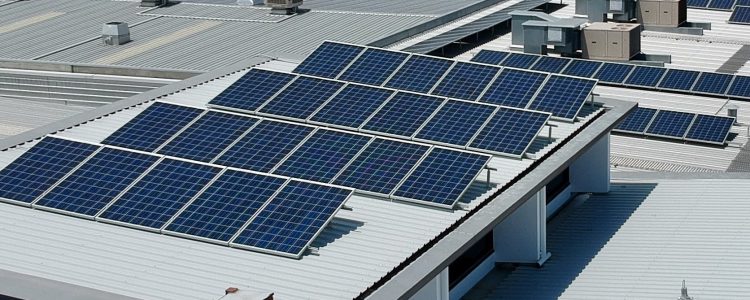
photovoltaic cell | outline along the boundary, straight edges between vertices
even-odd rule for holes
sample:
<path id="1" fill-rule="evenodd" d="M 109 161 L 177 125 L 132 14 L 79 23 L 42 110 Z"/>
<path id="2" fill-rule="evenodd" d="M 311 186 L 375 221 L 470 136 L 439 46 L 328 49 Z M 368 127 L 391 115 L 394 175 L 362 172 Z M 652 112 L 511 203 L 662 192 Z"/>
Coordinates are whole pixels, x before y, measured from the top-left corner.
<path id="1" fill-rule="evenodd" d="M 488 156 L 439 148 L 434 148 L 395 192 L 394 196 L 417 200 L 452 207 L 456 203 L 467 188 L 471 184 L 487 163 L 490 157 Z"/>
<path id="2" fill-rule="evenodd" d="M 662 88 L 678 90 L 689 91 L 697 79 L 701 72 L 694 71 L 671 69 L 669 69 L 659 85 Z"/>
<path id="3" fill-rule="evenodd" d="M 38 201 L 35 205 L 48 207 L 85 215 L 94 216 L 119 194 L 123 191 L 143 173 L 158 160 L 158 156 L 144 154 L 108 148 L 104 148 Z"/>
<path id="4" fill-rule="evenodd" d="M 745 98 L 750 98 L 750 77 L 738 75 L 734 77 L 734 80 L 731 85 L 727 92 L 727 95 Z"/>
<path id="5" fill-rule="evenodd" d="M 683 138 L 695 115 L 691 113 L 678 112 L 672 111 L 659 111 L 645 133 L 656 135 L 670 137 Z"/>
<path id="6" fill-rule="evenodd" d="M 624 131 L 643 134 L 655 114 L 658 113 L 656 109 L 637 107 L 635 110 L 631 111 L 625 119 L 619 123 L 615 129 L 620 131 Z"/>
<path id="7" fill-rule="evenodd" d="M 691 126 L 685 138 L 692 140 L 703 141 L 722 144 L 726 141 L 727 136 L 734 122 L 734 118 L 725 117 L 708 115 L 697 115 L 695 120 Z"/>
<path id="8" fill-rule="evenodd" d="M 328 78 L 336 78 L 341 71 L 366 48 L 362 47 L 331 42 L 324 42 L 293 71 L 296 73 L 310 75 Z"/>
<path id="9" fill-rule="evenodd" d="M 666 69 L 657 67 L 637 66 L 628 77 L 625 84 L 641 86 L 655 87 L 659 82 L 662 76 L 666 73 Z"/>
<path id="10" fill-rule="evenodd" d="M 319 107 L 339 90 L 344 84 L 339 82 L 307 77 L 300 77 L 260 109 L 260 113 L 270 114 L 300 119 L 306 119 Z"/>
<path id="11" fill-rule="evenodd" d="M 178 136 L 157 152 L 167 155 L 201 161 L 209 162 L 213 159 L 248 129 L 259 120 L 254 118 L 216 112 L 210 111 L 195 122 Z"/>
<path id="12" fill-rule="evenodd" d="M 596 72 L 602 64 L 602 62 L 586 60 L 573 59 L 568 65 L 562 72 L 562 74 L 581 77 L 588 78 L 592 77 Z"/>
<path id="13" fill-rule="evenodd" d="M 98 147 L 87 144 L 47 137 L 27 151 L 0 172 L 0 197 L 21 202 L 30 203 L 94 152 Z"/>
<path id="14" fill-rule="evenodd" d="M 707 7 L 710 0 L 688 0 L 687 5 L 689 7 L 705 8 Z"/>
<path id="15" fill-rule="evenodd" d="M 571 120 L 575 118 L 589 95 L 590 95 L 596 83 L 592 80 L 552 75 L 547 81 L 529 107 L 531 109 L 552 113 L 553 116 Z"/>
<path id="16" fill-rule="evenodd" d="M 735 0 L 711 0 L 711 1 L 708 6 L 708 8 L 724 10 L 730 10 L 733 8 Z"/>
<path id="17" fill-rule="evenodd" d="M 142 226 L 159 229 L 210 181 L 220 170 L 219 168 L 170 159 L 164 159 L 160 163 L 101 214 L 101 218 Z"/>
<path id="18" fill-rule="evenodd" d="M 249 72 L 216 97 L 209 102 L 209 105 L 214 105 L 248 111 L 254 111 L 295 78 L 295 75 L 258 69 L 251 69 Z"/>
<path id="19" fill-rule="evenodd" d="M 368 136 L 351 134 L 342 132 L 321 129 L 316 132 L 307 140 L 287 159 L 273 172 L 285 176 L 320 182 L 330 182 L 346 165 L 368 142 L 371 138 Z"/>
<path id="20" fill-rule="evenodd" d="M 634 67 L 633 65 L 626 64 L 604 63 L 598 71 L 594 77 L 602 82 L 622 84 L 625 79 Z"/>
<path id="21" fill-rule="evenodd" d="M 746 24 L 750 24 L 750 3 L 743 4 L 749 6 L 736 6 L 735 5 L 734 10 L 729 19 L 730 24 L 731 23 Z"/>
<path id="22" fill-rule="evenodd" d="M 496 65 L 500 64 L 510 53 L 505 52 L 485 50 L 483 49 L 472 58 L 471 61 L 481 63 Z"/>
<path id="23" fill-rule="evenodd" d="M 248 225 L 233 242 L 235 244 L 258 248 L 286 254 L 297 257 L 301 256 L 305 250 L 350 196 L 353 191 L 346 189 L 296 181 L 290 181 Z"/>
<path id="24" fill-rule="evenodd" d="M 735 76 L 728 74 L 702 72 L 695 85 L 691 91 L 697 92 L 713 94 L 720 95 L 724 95 L 732 80 Z"/>
<path id="25" fill-rule="evenodd" d="M 494 104 L 521 108 L 525 108 L 536 92 L 541 86 L 548 74 L 546 74 L 510 69 L 504 69 L 502 72 L 482 97 L 481 101 Z"/>
<path id="26" fill-rule="evenodd" d="M 165 229 L 169 231 L 220 241 L 228 242 L 242 227 L 284 183 L 286 179 L 232 170 L 227 170 L 176 218 Z"/>
<path id="27" fill-rule="evenodd" d="M 319 122 L 353 128 L 359 128 L 367 119 L 371 115 L 394 93 L 389 90 L 357 85 L 348 85 L 339 93 L 319 110 L 311 119 L 311 121 Z"/>
<path id="28" fill-rule="evenodd" d="M 488 118 L 490 117 L 496 108 L 493 106 L 449 100 L 419 132 L 415 137 L 419 139 L 428 140 L 456 145 L 465 146 Z"/>
<path id="29" fill-rule="evenodd" d="M 361 129 L 410 137 L 416 132 L 419 128 L 432 114 L 439 107 L 443 100 L 440 98 L 403 92 L 399 92 L 384 105 Z"/>
<path id="30" fill-rule="evenodd" d="M 492 152 L 509 154 L 515 156 L 519 156 L 523 155 L 528 147 L 549 119 L 549 115 L 544 113 L 521 110 L 509 109 L 500 109 L 492 118 L 472 142 L 470 148 L 492 151 Z"/>
<path id="31" fill-rule="evenodd" d="M 536 55 L 516 53 L 510 53 L 508 56 L 500 65 L 504 66 L 517 68 L 524 69 L 528 69 L 538 60 L 540 56 Z"/>
<path id="32" fill-rule="evenodd" d="M 267 120 L 263 120 L 216 160 L 217 164 L 263 172 L 268 172 L 290 152 L 298 145 L 313 131 L 312 127 L 272 121 Z"/>
<path id="33" fill-rule="evenodd" d="M 739 0 L 735 1 L 735 7 L 738 6 L 750 6 L 750 0 Z"/>
<path id="34" fill-rule="evenodd" d="M 379 86 L 396 70 L 409 55 L 405 53 L 375 49 L 367 49 L 344 73 L 339 79 L 346 81 L 357 82 L 366 84 Z"/>
<path id="35" fill-rule="evenodd" d="M 115 132 L 102 142 L 106 144 L 150 152 L 156 149 L 199 115 L 202 111 L 198 109 L 157 102 L 151 106 Z"/>
<path id="36" fill-rule="evenodd" d="M 429 147 L 421 145 L 382 139 L 376 139 L 335 179 L 334 183 L 337 184 L 358 189 L 387 195 L 390 194 L 397 185 L 418 162 L 421 158 L 429 149 Z"/>
<path id="37" fill-rule="evenodd" d="M 454 62 L 450 60 L 428 57 L 424 56 L 414 55 L 407 60 L 407 61 L 391 79 L 386 82 L 385 86 L 396 89 L 413 91 L 418 92 L 425 93 L 429 92 L 432 88 L 450 67 Z"/>
<path id="38" fill-rule="evenodd" d="M 555 57 L 545 56 L 541 56 L 537 62 L 533 65 L 531 69 L 544 72 L 553 73 L 560 73 L 567 65 L 571 60 L 571 59 Z"/>
<path id="39" fill-rule="evenodd" d="M 439 84 L 434 91 L 433 94 L 449 97 L 470 100 L 476 100 L 488 84 L 489 84 L 500 69 L 496 67 L 470 63 L 458 62 L 453 68 Z"/>

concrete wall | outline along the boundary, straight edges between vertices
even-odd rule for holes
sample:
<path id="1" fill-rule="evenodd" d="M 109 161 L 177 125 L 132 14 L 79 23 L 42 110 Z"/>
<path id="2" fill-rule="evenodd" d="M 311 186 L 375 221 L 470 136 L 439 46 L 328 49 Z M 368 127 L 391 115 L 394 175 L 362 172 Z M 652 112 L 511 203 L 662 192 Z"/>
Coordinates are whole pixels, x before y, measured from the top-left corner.
<path id="1" fill-rule="evenodd" d="M 423 287 L 415 294 L 409 299 L 412 300 L 449 300 L 449 275 L 447 267 L 442 272 Z"/>
<path id="2" fill-rule="evenodd" d="M 573 162 L 570 167 L 570 180 L 572 188 L 572 192 L 577 193 L 605 193 L 609 192 L 610 184 L 610 170 L 609 166 L 610 156 L 610 138 L 609 134 L 599 140 L 585 153 Z"/>
<path id="3" fill-rule="evenodd" d="M 513 263 L 535 263 L 541 265 L 549 257 L 546 248 L 546 189 L 544 187 L 529 199 L 511 215 L 495 227 L 493 234 L 496 262 Z"/>

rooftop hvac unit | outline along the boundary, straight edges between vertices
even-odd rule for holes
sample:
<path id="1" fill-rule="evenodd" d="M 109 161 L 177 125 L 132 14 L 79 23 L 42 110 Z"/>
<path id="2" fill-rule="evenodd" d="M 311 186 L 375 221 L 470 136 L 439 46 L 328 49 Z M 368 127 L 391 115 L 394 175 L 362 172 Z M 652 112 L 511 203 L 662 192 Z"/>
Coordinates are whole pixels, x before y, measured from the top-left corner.
<path id="1" fill-rule="evenodd" d="M 119 45 L 124 44 L 130 41 L 130 34 L 128 24 L 123 22 L 110 22 L 103 25 L 102 34 L 103 40 L 106 45 Z"/>
<path id="2" fill-rule="evenodd" d="M 298 7 L 302 5 L 303 0 L 266 0 L 265 3 L 272 8 L 272 14 L 278 14 L 287 15 L 292 14 L 297 12 Z"/>
<path id="3" fill-rule="evenodd" d="M 144 7 L 154 7 L 163 6 L 167 4 L 168 4 L 168 0 L 142 0 L 141 2 L 141 6 Z"/>
<path id="4" fill-rule="evenodd" d="M 640 36 L 641 29 L 639 24 L 593 23 L 583 29 L 583 58 L 590 59 L 610 60 L 619 61 L 627 61 L 641 52 L 640 45 L 641 45 Z"/>

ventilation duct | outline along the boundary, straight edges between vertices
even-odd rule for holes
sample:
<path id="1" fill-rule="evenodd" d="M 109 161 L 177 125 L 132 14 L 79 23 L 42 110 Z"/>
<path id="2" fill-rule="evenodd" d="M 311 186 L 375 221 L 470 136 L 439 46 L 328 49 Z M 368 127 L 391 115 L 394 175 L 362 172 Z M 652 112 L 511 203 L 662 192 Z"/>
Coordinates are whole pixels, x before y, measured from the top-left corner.
<path id="1" fill-rule="evenodd" d="M 141 3 L 141 7 L 157 7 L 166 5 L 170 1 L 166 0 L 142 0 Z"/>
<path id="2" fill-rule="evenodd" d="M 272 14 L 288 15 L 296 13 L 298 9 L 298 7 L 302 5 L 303 1 L 301 0 L 265 0 L 266 5 L 272 7 Z"/>
<path id="3" fill-rule="evenodd" d="M 119 45 L 124 44 L 130 41 L 130 34 L 128 24 L 123 22 L 110 22 L 103 25 L 102 36 L 103 40 L 106 45 Z"/>

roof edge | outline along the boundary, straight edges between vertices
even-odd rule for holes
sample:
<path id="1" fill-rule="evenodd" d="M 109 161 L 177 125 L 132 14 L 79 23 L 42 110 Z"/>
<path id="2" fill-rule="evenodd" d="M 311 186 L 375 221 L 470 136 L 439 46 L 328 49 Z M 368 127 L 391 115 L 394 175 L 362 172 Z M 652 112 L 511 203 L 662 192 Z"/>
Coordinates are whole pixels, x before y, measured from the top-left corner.
<path id="1" fill-rule="evenodd" d="M 632 172 L 620 172 L 612 173 L 611 177 L 613 181 L 634 182 L 643 181 L 666 180 L 690 180 L 713 179 L 719 180 L 728 179 L 750 179 L 750 173 L 746 172 L 685 172 L 681 173 L 663 172 L 642 172 L 634 171 Z"/>
<path id="2" fill-rule="evenodd" d="M 132 300 L 133 298 L 121 295 L 62 282 L 14 272 L 5 270 L 0 270 L 0 282 L 4 282 L 0 287 L 0 297 L 5 296 L 21 299 L 34 300 L 56 299 L 63 300 Z"/>

